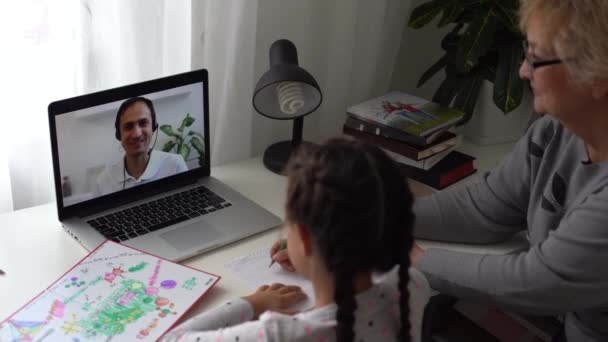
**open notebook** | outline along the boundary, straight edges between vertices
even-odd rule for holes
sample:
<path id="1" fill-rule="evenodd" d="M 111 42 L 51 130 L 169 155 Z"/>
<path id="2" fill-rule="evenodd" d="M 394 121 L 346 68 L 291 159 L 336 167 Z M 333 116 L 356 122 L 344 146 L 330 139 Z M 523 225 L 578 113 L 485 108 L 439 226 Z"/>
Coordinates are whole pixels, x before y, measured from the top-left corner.
<path id="1" fill-rule="evenodd" d="M 220 277 L 171 262 L 114 242 L 106 241 L 98 247 L 50 286 L 6 320 L 0 323 L 0 341 L 150 341 L 154 341 L 172 327 L 181 316 L 219 281 Z"/>

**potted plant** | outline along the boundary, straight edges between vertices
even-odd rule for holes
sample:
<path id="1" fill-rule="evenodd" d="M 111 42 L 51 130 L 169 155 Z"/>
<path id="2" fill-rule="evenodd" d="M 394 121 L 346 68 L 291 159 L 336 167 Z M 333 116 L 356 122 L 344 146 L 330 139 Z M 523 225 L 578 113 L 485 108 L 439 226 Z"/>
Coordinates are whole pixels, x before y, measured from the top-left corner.
<path id="1" fill-rule="evenodd" d="M 185 118 L 182 121 L 180 126 L 174 131 L 171 125 L 165 124 L 160 126 L 160 130 L 173 139 L 167 142 L 166 142 L 162 149 L 165 152 L 170 152 L 173 150 L 180 155 L 187 161 L 192 149 L 195 149 L 198 153 L 198 161 L 200 166 L 204 165 L 205 161 L 204 139 L 201 133 L 190 130 L 184 138 L 185 129 L 191 126 L 195 120 L 188 112 Z M 190 140 L 186 140 L 188 136 Z"/>
<path id="2" fill-rule="evenodd" d="M 484 80 L 493 83 L 492 97 L 493 103 L 505 114 L 511 112 L 521 104 L 524 96 L 525 82 L 519 78 L 518 72 L 523 56 L 522 42 L 525 37 L 519 29 L 517 14 L 520 0 L 430 0 L 416 7 L 411 13 L 408 24 L 410 28 L 418 29 L 431 23 L 437 16 L 441 15 L 437 27 L 454 26 L 442 40 L 440 45 L 446 53 L 422 74 L 417 86 L 421 86 L 438 72 L 444 69 L 446 77 L 433 95 L 433 101 L 463 110 L 466 114 L 460 125 L 470 120 L 475 110 Z"/>

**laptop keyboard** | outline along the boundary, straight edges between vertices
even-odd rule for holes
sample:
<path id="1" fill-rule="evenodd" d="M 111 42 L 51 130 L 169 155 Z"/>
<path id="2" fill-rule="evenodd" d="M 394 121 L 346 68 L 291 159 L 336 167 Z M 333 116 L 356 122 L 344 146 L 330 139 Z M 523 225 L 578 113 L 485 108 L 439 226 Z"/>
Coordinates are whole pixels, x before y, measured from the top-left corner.
<path id="1" fill-rule="evenodd" d="M 143 235 L 174 224 L 231 206 L 232 204 L 203 186 L 194 188 L 159 199 L 132 207 L 100 217 L 86 221 L 108 239 L 120 242 Z"/>

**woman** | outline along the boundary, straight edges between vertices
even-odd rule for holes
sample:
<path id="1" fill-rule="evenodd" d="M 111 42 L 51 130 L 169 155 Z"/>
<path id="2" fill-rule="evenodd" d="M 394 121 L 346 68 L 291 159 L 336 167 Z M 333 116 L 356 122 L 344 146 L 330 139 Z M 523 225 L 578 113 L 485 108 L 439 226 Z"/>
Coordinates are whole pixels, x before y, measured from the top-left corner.
<path id="1" fill-rule="evenodd" d="M 432 287 L 443 293 L 513 310 L 546 315 L 565 315 L 564 330 L 556 341 L 608 341 L 608 40 L 608 0 L 521 0 L 521 25 L 527 36 L 525 59 L 520 69 L 520 76 L 530 82 L 534 97 L 534 107 L 537 112 L 548 113 L 531 127 L 502 165 L 484 177 L 483 181 L 454 192 L 443 192 L 417 201 L 415 205 L 417 220 L 415 235 L 420 238 L 459 242 L 487 243 L 500 241 L 523 229 L 527 229 L 531 248 L 519 254 L 499 256 L 471 254 L 432 249 L 423 251 L 416 247 L 412 253 L 413 265 L 427 274 Z"/>

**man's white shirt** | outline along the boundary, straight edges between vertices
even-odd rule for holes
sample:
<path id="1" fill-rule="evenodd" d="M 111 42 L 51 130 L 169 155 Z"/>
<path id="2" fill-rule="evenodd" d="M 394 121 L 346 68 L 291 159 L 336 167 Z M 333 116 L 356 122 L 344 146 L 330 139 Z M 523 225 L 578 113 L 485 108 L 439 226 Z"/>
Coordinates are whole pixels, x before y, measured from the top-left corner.
<path id="1" fill-rule="evenodd" d="M 112 165 L 107 165 L 105 169 L 100 173 L 97 179 L 97 191 L 98 195 L 104 195 L 143 184 L 189 170 L 181 155 L 161 151 L 153 150 L 150 156 L 150 159 L 144 173 L 137 179 L 132 176 L 126 171 L 124 157 L 119 162 Z"/>

